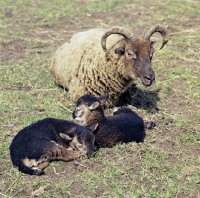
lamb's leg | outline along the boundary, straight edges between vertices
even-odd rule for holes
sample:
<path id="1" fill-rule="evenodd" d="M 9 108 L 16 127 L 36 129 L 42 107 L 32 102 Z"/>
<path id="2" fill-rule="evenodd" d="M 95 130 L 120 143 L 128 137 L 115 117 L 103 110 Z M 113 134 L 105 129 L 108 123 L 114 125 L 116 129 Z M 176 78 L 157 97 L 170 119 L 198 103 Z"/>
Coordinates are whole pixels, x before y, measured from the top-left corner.
<path id="1" fill-rule="evenodd" d="M 41 163 L 34 159 L 28 159 L 27 157 L 21 160 L 19 165 L 18 166 L 20 171 L 21 171 L 28 174 L 33 175 L 37 175 L 39 176 L 44 174 L 44 171 L 41 169 L 37 167 L 38 163 Z"/>
<path id="2" fill-rule="evenodd" d="M 49 142 L 47 142 L 44 146 L 42 153 L 43 153 L 39 159 L 30 159 L 27 157 L 21 160 L 21 163 L 19 164 L 19 168 L 22 172 L 27 173 L 33 175 L 39 175 L 37 176 L 44 174 L 43 168 L 44 170 L 48 165 L 50 161 L 54 160 L 58 160 L 69 161 L 74 159 L 80 156 L 81 154 L 79 151 L 75 150 L 75 151 L 70 147 L 66 148 L 61 145 L 60 145 L 53 141 Z"/>
<path id="3" fill-rule="evenodd" d="M 70 147 L 67 148 L 62 146 L 62 145 L 57 144 L 56 142 L 51 142 L 53 143 L 50 148 L 49 147 L 47 153 L 49 157 L 45 156 L 51 160 L 56 160 L 69 161 L 74 159 L 80 156 L 81 155 L 80 151 L 76 150 L 74 150 Z"/>
<path id="4" fill-rule="evenodd" d="M 74 159 L 80 156 L 81 155 L 79 151 L 74 151 L 71 147 L 67 148 L 63 147 L 63 146 L 56 143 L 56 142 L 53 141 L 47 144 L 46 145 L 43 151 L 45 154 L 41 156 L 39 160 L 29 160 L 30 163 L 31 161 L 32 169 L 33 169 L 40 172 L 41 171 L 47 167 L 50 161 L 54 160 L 58 160 L 69 161 Z"/>
<path id="5" fill-rule="evenodd" d="M 156 125 L 156 123 L 152 121 L 148 121 L 144 122 L 144 128 L 147 129 L 153 129 Z"/>
<path id="6" fill-rule="evenodd" d="M 76 158 L 81 156 L 81 155 L 80 151 L 71 149 L 72 148 L 67 149 L 63 147 L 60 155 L 58 156 L 57 157 L 58 160 L 66 161 L 70 161 L 75 159 Z"/>
<path id="7" fill-rule="evenodd" d="M 42 170 L 46 168 L 48 166 L 49 162 L 47 161 L 43 162 L 42 162 L 37 165 L 37 169 L 41 169 Z"/>

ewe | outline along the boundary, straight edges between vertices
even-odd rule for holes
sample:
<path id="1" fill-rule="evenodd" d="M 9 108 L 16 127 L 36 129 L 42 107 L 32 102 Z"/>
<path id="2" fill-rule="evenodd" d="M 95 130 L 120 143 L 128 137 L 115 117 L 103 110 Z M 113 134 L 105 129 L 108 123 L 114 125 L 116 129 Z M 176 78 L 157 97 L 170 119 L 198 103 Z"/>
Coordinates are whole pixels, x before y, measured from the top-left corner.
<path id="1" fill-rule="evenodd" d="M 107 30 L 101 29 L 93 29 L 75 34 L 72 38 L 58 49 L 53 57 L 50 67 L 50 71 L 54 78 L 56 83 L 64 87 L 69 91 L 69 95 L 74 102 L 81 96 L 88 93 L 98 96 L 108 93 L 110 94 L 109 100 L 107 101 L 106 106 L 114 106 L 124 93 L 130 99 L 130 95 L 129 91 L 135 83 L 136 78 L 139 78 L 144 86 L 151 86 L 155 80 L 155 76 L 151 66 L 151 61 L 153 56 L 154 50 L 153 46 L 156 41 L 150 41 L 150 37 L 156 32 L 159 32 L 163 38 L 163 43 L 161 47 L 162 49 L 167 42 L 167 34 L 164 28 L 160 25 L 155 25 L 142 36 L 134 36 L 131 32 L 124 28 L 120 27 L 113 27 Z"/>

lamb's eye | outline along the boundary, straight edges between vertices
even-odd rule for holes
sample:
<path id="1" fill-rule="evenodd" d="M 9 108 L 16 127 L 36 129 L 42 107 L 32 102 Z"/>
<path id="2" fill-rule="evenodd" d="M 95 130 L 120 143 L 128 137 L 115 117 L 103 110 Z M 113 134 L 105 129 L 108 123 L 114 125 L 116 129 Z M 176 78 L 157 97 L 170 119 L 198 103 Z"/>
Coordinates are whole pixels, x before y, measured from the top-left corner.
<path id="1" fill-rule="evenodd" d="M 76 112 L 79 112 L 81 109 L 82 108 L 76 108 Z"/>

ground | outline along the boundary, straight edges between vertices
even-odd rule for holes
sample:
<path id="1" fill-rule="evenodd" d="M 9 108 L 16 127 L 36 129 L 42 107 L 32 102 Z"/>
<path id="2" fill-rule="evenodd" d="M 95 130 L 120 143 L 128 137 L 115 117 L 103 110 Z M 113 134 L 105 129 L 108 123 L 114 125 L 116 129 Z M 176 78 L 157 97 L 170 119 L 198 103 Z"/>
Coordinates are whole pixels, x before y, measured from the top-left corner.
<path id="1" fill-rule="evenodd" d="M 0 141 L 0 197 L 120 197 L 176 197 L 180 198 L 187 197 L 200 197 L 200 80 L 200 55 L 199 51 L 200 45 L 200 5 L 197 0 L 153 1 L 109 0 L 105 2 L 97 1 L 58 1 L 54 0 L 48 1 L 17 1 L 9 0 L 0 3 L 0 113 L 0 130 L 1 134 Z M 75 106 L 67 92 L 55 85 L 48 69 L 51 59 L 55 50 L 70 38 L 74 33 L 96 27 L 123 26 L 138 34 L 158 23 L 166 27 L 170 41 L 163 49 L 159 50 L 162 40 L 159 34 L 155 34 L 152 39 L 156 40 L 156 50 L 152 63 L 153 68 L 156 75 L 156 83 L 148 88 L 143 87 L 138 80 L 136 88 L 132 90 L 132 103 L 130 107 L 146 120 L 152 120 L 156 122 L 156 128 L 146 131 L 146 137 L 143 143 L 118 144 L 113 149 L 100 149 L 93 158 L 89 159 L 82 158 L 71 162 L 52 162 L 45 170 L 46 174 L 40 177 L 25 175 L 12 166 L 9 154 L 9 146 L 14 136 L 22 128 L 40 119 L 47 117 L 53 117 L 72 120 L 71 112 Z M 111 113 L 112 109 L 106 109 L 107 114 Z"/>

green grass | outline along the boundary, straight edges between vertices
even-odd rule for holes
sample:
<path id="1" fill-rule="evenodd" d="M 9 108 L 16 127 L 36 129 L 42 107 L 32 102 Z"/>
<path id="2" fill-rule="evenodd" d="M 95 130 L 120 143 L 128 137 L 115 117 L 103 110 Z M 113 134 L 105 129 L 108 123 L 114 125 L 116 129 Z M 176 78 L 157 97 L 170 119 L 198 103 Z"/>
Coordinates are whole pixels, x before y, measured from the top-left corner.
<path id="1" fill-rule="evenodd" d="M 126 198 L 133 197 L 137 198 L 141 197 L 150 198 L 198 197 L 200 193 L 200 159 L 199 155 L 200 129 L 200 85 L 199 81 L 200 71 L 200 52 L 199 20 L 200 9 L 199 2 L 190 0 L 160 1 L 152 1 L 110 0 L 103 2 L 98 0 L 84 1 L 45 0 L 29 1 L 22 0 L 16 1 L 8 0 L 0 2 L 0 134 L 0 197 L 6 198 L 25 197 L 98 197 L 116 197 Z M 80 159 L 80 164 L 75 170 L 73 162 L 66 163 L 62 162 L 53 162 L 45 169 L 46 173 L 43 177 L 30 176 L 20 173 L 11 163 L 9 153 L 9 146 L 15 134 L 24 127 L 40 119 L 47 117 L 52 117 L 72 120 L 71 113 L 61 106 L 66 106 L 70 111 L 74 109 L 75 105 L 66 91 L 56 86 L 48 70 L 51 58 L 56 49 L 78 31 L 99 26 L 112 26 L 117 25 L 127 27 L 135 33 L 139 33 L 157 23 L 163 24 L 167 27 L 169 35 L 169 42 L 163 50 L 159 50 L 162 41 L 159 34 L 155 34 L 152 39 L 157 41 L 155 46 L 156 50 L 153 60 L 152 66 L 156 75 L 156 83 L 147 89 L 138 83 L 138 89 L 132 95 L 134 100 L 143 103 L 138 108 L 129 106 L 146 120 L 150 119 L 156 122 L 156 128 L 147 132 L 144 143 L 139 144 L 133 143 L 116 145 L 113 149 L 100 149 L 92 159 Z M 112 108 L 105 111 L 110 114 Z"/>

